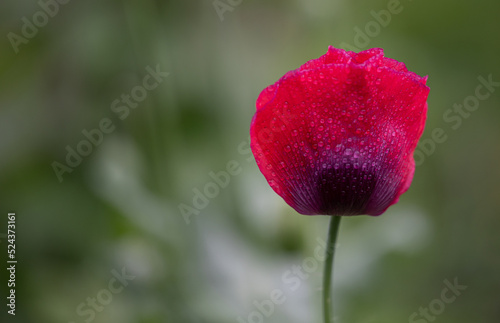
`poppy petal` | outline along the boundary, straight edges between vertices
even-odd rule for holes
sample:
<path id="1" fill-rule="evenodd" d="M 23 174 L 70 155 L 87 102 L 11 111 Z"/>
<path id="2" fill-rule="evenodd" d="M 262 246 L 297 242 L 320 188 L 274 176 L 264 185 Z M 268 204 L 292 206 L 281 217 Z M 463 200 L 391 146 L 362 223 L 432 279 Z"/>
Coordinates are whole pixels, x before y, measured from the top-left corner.
<path id="1" fill-rule="evenodd" d="M 397 202 L 400 195 L 409 188 L 415 168 L 413 153 L 425 125 L 429 89 L 425 84 L 427 79 L 407 70 L 404 64 L 383 56 L 383 50 L 376 48 L 356 53 L 330 47 L 326 54 L 303 65 L 297 70 L 286 73 L 279 81 L 263 90 L 256 103 L 257 109 L 251 124 L 251 147 L 259 168 L 275 192 L 299 213 L 311 215 L 317 214 L 336 215 L 382 214 L 389 206 Z"/>

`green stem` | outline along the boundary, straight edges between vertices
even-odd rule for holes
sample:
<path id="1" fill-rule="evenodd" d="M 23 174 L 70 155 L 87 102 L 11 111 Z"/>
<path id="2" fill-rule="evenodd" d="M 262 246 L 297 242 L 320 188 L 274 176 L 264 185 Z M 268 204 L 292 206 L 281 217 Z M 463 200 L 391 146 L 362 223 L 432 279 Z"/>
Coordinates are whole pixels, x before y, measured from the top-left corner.
<path id="1" fill-rule="evenodd" d="M 330 323 L 333 313 L 333 303 L 331 297 L 333 269 L 333 263 L 335 250 L 335 246 L 339 228 L 340 224 L 341 216 L 331 216 L 330 225 L 328 235 L 328 239 L 326 249 L 326 257 L 324 266 L 323 289 L 323 303 L 324 323 Z"/>

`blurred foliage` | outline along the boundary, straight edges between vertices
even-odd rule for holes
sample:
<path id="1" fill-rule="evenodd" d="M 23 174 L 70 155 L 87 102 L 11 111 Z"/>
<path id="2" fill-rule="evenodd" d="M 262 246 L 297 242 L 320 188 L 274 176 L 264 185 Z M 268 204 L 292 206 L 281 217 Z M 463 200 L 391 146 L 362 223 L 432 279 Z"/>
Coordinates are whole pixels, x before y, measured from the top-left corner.
<path id="1" fill-rule="evenodd" d="M 282 282 L 283 273 L 312 256 L 318 238 L 325 238 L 328 218 L 299 216 L 271 191 L 248 152 L 248 129 L 259 92 L 286 72 L 325 53 L 328 45 L 355 44 L 356 27 L 363 29 L 390 1 L 347 1 L 303 0 L 283 1 L 244 0 L 219 17 L 212 1 L 170 1 L 150 0 L 68 1 L 25 43 L 20 44 L 17 55 L 9 40 L 9 33 L 22 34 L 23 25 L 42 10 L 41 4 L 55 1 L 4 1 L 0 2 L 0 144 L 0 233 L 6 233 L 7 212 L 17 212 L 17 316 L 9 316 L 5 305 L 0 312 L 0 322 L 158 322 L 237 322 L 256 309 L 253 302 L 268 299 L 273 288 L 285 291 L 286 299 L 265 322 L 320 322 L 321 268 L 313 272 L 295 292 Z M 410 70 L 430 77 L 429 116 L 423 139 L 432 138 L 432 129 L 442 128 L 448 137 L 418 166 L 412 188 L 383 217 L 353 217 L 343 221 L 335 277 L 336 314 L 342 323 L 407 322 L 410 315 L 440 297 L 446 279 L 469 286 L 436 320 L 443 323 L 499 322 L 500 251 L 500 206 L 499 87 L 454 129 L 442 116 L 474 92 L 480 75 L 500 82 L 499 1 L 401 1 L 402 12 L 392 15 L 390 23 L 369 41 L 368 47 L 383 47 L 387 56 L 405 62 Z M 67 145 L 74 149 L 85 138 L 81 131 L 98 128 L 103 118 L 109 118 L 115 127 L 60 183 L 52 167 L 54 161 L 65 163 Z M 231 177 L 229 182 L 187 225 L 178 205 L 191 206 L 195 191 L 214 181 L 210 174 L 225 170 L 229 161 L 238 161 L 242 173 Z M 141 84 L 149 66 L 170 74 L 123 120 L 111 109 L 112 102 Z M 114 271 L 123 270 L 136 277 L 93 316 L 79 314 L 76 309 L 90 297 L 103 296 Z M 6 300 L 8 271 L 1 270 L 0 295 Z M 2 268 L 6 258 L 6 239 L 2 234 Z"/>

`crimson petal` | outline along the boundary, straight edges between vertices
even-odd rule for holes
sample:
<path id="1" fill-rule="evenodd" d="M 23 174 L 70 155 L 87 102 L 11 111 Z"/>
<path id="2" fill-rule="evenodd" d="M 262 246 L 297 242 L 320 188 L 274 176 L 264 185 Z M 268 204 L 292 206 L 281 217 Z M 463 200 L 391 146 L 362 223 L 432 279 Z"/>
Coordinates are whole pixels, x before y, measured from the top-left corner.
<path id="1" fill-rule="evenodd" d="M 299 213 L 310 215 L 322 214 L 327 215 L 380 215 L 391 205 L 397 202 L 400 195 L 408 189 L 412 180 L 415 166 L 413 152 L 424 129 L 429 89 L 425 84 L 427 79 L 407 70 L 404 64 L 384 56 L 382 49 L 375 48 L 357 53 L 344 51 L 330 46 L 326 54 L 303 65 L 298 69 L 287 73 L 277 82 L 263 90 L 256 102 L 257 109 L 251 124 L 251 147 L 259 168 L 275 192 Z"/>

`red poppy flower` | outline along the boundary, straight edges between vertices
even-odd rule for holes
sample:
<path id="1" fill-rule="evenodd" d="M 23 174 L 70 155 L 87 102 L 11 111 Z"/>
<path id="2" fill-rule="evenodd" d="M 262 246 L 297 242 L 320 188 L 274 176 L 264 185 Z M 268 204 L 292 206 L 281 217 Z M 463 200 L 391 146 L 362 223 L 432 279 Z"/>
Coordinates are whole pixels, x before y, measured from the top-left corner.
<path id="1" fill-rule="evenodd" d="M 256 102 L 257 109 L 251 124 L 251 147 L 259 168 L 274 191 L 299 213 L 310 215 L 380 215 L 391 205 L 397 202 L 400 195 L 408 189 L 412 180 L 415 166 L 413 152 L 424 129 L 429 89 L 425 84 L 427 79 L 407 70 L 405 64 L 383 56 L 383 49 L 375 48 L 357 53 L 344 51 L 330 46 L 326 54 L 303 65 L 299 69 L 288 72 L 279 81 L 263 90 Z"/>

